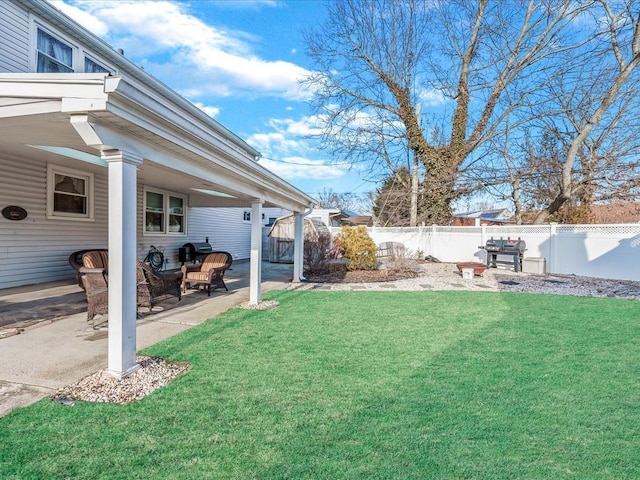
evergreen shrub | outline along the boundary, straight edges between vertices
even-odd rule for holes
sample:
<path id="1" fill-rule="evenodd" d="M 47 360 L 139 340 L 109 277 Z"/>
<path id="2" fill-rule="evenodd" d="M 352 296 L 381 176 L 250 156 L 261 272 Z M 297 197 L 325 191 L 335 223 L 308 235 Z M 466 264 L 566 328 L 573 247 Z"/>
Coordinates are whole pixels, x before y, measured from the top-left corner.
<path id="1" fill-rule="evenodd" d="M 364 226 L 351 227 L 343 225 L 342 230 L 340 244 L 344 253 L 344 257 L 348 262 L 347 270 L 375 270 L 377 263 L 377 246 L 368 234 Z"/>

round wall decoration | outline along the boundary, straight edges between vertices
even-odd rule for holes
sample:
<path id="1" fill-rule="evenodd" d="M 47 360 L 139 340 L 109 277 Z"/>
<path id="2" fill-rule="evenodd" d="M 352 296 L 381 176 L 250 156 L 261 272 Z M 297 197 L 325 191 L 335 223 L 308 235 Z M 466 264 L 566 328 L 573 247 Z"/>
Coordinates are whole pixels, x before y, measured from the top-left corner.
<path id="1" fill-rule="evenodd" d="M 2 216 L 8 220 L 17 221 L 25 219 L 27 216 L 27 212 L 24 208 L 17 206 L 7 206 L 2 209 Z"/>

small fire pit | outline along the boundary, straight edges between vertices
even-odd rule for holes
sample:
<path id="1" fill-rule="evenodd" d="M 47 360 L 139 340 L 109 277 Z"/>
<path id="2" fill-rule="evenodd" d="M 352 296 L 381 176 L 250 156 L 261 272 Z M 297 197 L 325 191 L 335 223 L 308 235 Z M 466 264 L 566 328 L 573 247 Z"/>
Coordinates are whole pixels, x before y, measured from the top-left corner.
<path id="1" fill-rule="evenodd" d="M 487 267 L 484 263 L 474 262 L 463 262 L 457 264 L 458 272 L 462 273 L 464 269 L 473 269 L 474 276 L 481 276 Z"/>

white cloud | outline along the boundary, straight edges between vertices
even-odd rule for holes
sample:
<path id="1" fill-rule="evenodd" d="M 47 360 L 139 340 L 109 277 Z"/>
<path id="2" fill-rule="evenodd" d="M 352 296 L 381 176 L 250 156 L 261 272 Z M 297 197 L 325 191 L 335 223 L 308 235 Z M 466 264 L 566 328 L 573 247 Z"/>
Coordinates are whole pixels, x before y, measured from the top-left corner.
<path id="1" fill-rule="evenodd" d="M 432 89 L 428 89 L 424 88 L 418 93 L 418 97 L 424 106 L 435 106 L 445 104 L 446 100 L 442 93 L 436 90 Z"/>
<path id="2" fill-rule="evenodd" d="M 304 117 L 299 120 L 287 119 L 272 119 L 269 123 L 270 126 L 279 131 L 284 131 L 291 135 L 304 136 L 312 136 L 321 134 L 318 118 L 312 115 Z"/>
<path id="3" fill-rule="evenodd" d="M 214 118 L 219 114 L 220 110 L 218 107 L 210 106 L 205 105 L 199 102 L 193 102 L 195 106 L 196 106 L 205 113 L 211 117 Z"/>
<path id="4" fill-rule="evenodd" d="M 63 13 L 82 25 L 96 35 L 103 36 L 107 34 L 108 28 L 106 24 L 94 16 L 72 5 L 65 3 L 61 0 L 48 0 L 52 5 Z"/>
<path id="5" fill-rule="evenodd" d="M 292 119 L 271 119 L 267 124 L 264 132 L 253 134 L 246 141 L 263 154 L 259 163 L 288 181 L 297 180 L 318 180 L 322 181 L 338 179 L 346 175 L 347 171 L 346 166 L 336 165 L 323 158 L 317 159 L 322 153 L 312 147 L 310 139 L 304 138 L 309 134 L 314 132 L 314 117 L 304 117 L 298 120 Z"/>
<path id="6" fill-rule="evenodd" d="M 240 92 L 257 96 L 275 96 L 295 100 L 307 97 L 306 89 L 301 89 L 298 81 L 309 73 L 306 69 L 287 61 L 268 61 L 260 58 L 254 53 L 252 44 L 260 40 L 250 33 L 227 30 L 208 24 L 188 12 L 188 3 L 164 1 L 97 1 L 75 2 L 71 5 L 57 2 L 74 15 L 76 20 L 88 28 L 101 25 L 99 34 L 106 35 L 110 43 L 125 50 L 125 54 L 142 65 L 151 73 L 162 78 L 172 78 L 172 84 L 186 83 L 184 76 L 188 71 L 188 82 L 199 85 L 198 91 L 202 94 L 229 95 Z"/>
<path id="7" fill-rule="evenodd" d="M 275 157 L 281 157 L 285 155 L 289 155 L 293 152 L 308 152 L 312 151 L 310 137 L 320 133 L 316 123 L 316 117 L 312 116 L 307 116 L 297 120 L 288 118 L 284 119 L 272 119 L 268 121 L 265 128 L 268 131 L 264 131 L 251 135 L 247 140 L 248 143 L 268 156 Z"/>

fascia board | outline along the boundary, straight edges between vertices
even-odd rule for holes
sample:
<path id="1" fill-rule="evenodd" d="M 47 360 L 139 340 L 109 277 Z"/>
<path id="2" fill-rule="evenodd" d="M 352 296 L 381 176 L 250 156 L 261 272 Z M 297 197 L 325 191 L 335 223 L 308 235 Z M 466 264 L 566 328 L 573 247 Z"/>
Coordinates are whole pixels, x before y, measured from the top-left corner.
<path id="1" fill-rule="evenodd" d="M 211 128 L 210 122 L 204 122 L 187 111 L 182 110 L 179 105 L 170 103 L 154 91 L 146 88 L 142 85 L 130 82 L 128 78 L 110 78 L 105 84 L 105 89 L 109 96 L 109 102 L 113 111 L 118 108 L 118 115 L 128 115 L 131 122 L 135 123 L 134 119 L 138 118 L 146 122 L 146 128 L 157 133 L 171 131 L 176 139 L 183 138 L 189 143 L 200 143 L 206 145 L 207 149 L 213 148 L 224 154 L 244 163 L 254 163 L 258 152 L 244 144 L 242 147 L 217 131 Z"/>
<path id="2" fill-rule="evenodd" d="M 194 124 L 187 118 L 179 116 L 167 105 L 158 102 L 150 103 L 151 98 L 145 95 L 135 97 L 118 95 L 110 93 L 107 110 L 129 122 L 185 148 L 192 149 L 197 145 L 202 145 L 198 150 L 215 151 L 224 156 L 246 164 L 254 164 L 253 158 L 245 151 L 239 149 L 234 145 L 229 145 L 224 138 L 213 136 L 205 130 Z"/>
<path id="3" fill-rule="evenodd" d="M 182 148 L 222 166 L 227 169 L 245 177 L 250 174 L 256 184 L 267 184 L 274 188 L 286 190 L 291 195 L 306 197 L 305 205 L 315 200 L 313 200 L 253 160 L 245 150 L 239 150 L 235 145 L 227 143 L 225 139 L 215 135 L 196 119 L 177 114 L 175 109 L 169 107 L 164 103 L 153 97 L 153 92 L 143 92 L 122 78 L 116 84 L 114 79 L 108 79 L 114 82 L 109 91 L 108 111 L 157 135 L 168 140 Z M 212 150 L 220 154 L 212 157 Z"/>
<path id="4" fill-rule="evenodd" d="M 61 102 L 58 100 L 49 100 L 33 99 L 33 101 L 23 102 L 0 106 L 0 118 L 9 118 L 60 112 L 61 108 Z"/>
<path id="5" fill-rule="evenodd" d="M 252 181 L 247 175 L 243 175 L 241 171 L 231 171 L 221 168 L 228 173 L 222 175 L 210 169 L 213 165 L 208 162 L 198 163 L 170 153 L 141 139 L 102 124 L 91 124 L 94 132 L 105 150 L 112 149 L 119 149 L 133 153 L 171 170 L 175 170 L 198 179 L 203 183 L 207 182 L 213 185 L 219 185 L 223 190 L 236 193 L 249 198 L 261 199 L 279 205 L 296 205 L 298 209 L 307 205 L 307 199 L 299 196 L 291 198 L 276 186 L 265 185 L 264 183 Z M 94 138 L 92 146 L 98 147 Z"/>
<path id="6" fill-rule="evenodd" d="M 85 98 L 100 99 L 104 102 L 108 98 L 104 91 L 104 75 L 98 76 L 94 74 L 38 74 L 6 73 L 0 75 L 0 96 L 4 97 L 25 98 L 56 99 L 67 98 Z"/>
<path id="7" fill-rule="evenodd" d="M 260 153 L 227 129 L 223 127 L 211 117 L 206 114 L 189 102 L 176 95 L 167 96 L 165 92 L 156 89 L 136 80 L 134 77 L 109 77 L 105 83 L 105 89 L 114 104 L 119 96 L 127 101 L 135 103 L 163 119 L 174 124 L 178 128 L 190 132 L 195 136 L 212 141 L 216 140 L 227 147 L 240 153 L 250 161 L 254 161 Z"/>

